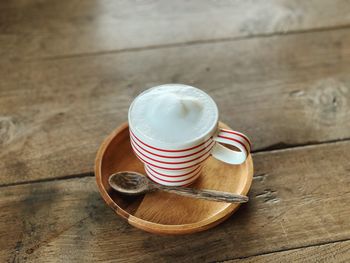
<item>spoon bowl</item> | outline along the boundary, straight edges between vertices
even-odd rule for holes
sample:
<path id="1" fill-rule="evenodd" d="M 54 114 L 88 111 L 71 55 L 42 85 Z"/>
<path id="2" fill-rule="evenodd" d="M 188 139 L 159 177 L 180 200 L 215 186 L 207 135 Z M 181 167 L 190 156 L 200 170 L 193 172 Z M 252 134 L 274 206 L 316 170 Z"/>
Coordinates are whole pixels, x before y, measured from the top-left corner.
<path id="1" fill-rule="evenodd" d="M 129 195 L 136 195 L 143 194 L 152 190 L 152 187 L 147 178 L 143 175 L 139 173 L 135 172 L 123 171 L 124 172 L 119 172 L 111 175 L 108 180 L 111 187 L 115 190 L 122 193 Z"/>

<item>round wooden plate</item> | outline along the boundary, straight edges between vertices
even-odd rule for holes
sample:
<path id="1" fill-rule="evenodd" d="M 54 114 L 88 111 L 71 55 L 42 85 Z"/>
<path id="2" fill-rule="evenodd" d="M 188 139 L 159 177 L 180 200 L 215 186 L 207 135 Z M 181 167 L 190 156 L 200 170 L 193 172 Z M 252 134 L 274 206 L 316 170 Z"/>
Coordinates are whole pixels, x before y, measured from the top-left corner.
<path id="1" fill-rule="evenodd" d="M 119 215 L 126 219 L 131 225 L 149 232 L 161 234 L 187 234 L 205 230 L 215 226 L 230 216 L 239 206 L 239 204 L 233 204 L 202 200 L 179 196 L 174 194 L 159 192 L 150 193 L 142 196 L 133 197 L 122 195 L 112 190 L 108 183 L 108 179 L 111 174 L 120 171 L 136 171 L 144 174 L 144 169 L 142 164 L 136 157 L 131 148 L 128 129 L 128 124 L 124 123 L 111 134 L 106 139 L 99 148 L 95 163 L 95 173 L 98 187 L 103 198 L 108 205 Z M 202 175 L 190 186 L 196 188 L 219 190 L 246 195 L 250 188 L 253 176 L 253 162 L 250 154 L 247 161 L 241 165 L 237 166 L 225 164 L 211 157 L 204 164 Z M 221 123 L 220 123 L 220 127 L 228 127 Z"/>

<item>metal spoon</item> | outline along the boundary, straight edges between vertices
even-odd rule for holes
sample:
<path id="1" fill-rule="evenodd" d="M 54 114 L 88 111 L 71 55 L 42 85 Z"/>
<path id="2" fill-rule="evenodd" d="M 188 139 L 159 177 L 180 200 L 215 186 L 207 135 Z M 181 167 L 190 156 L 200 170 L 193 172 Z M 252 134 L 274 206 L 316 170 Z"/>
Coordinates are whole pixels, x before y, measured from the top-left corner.
<path id="1" fill-rule="evenodd" d="M 248 197 L 236 194 L 211 190 L 202 189 L 202 190 L 190 188 L 180 187 L 165 186 L 154 183 L 145 176 L 136 172 L 125 171 L 112 174 L 109 178 L 109 183 L 112 188 L 117 191 L 129 195 L 137 195 L 158 190 L 164 191 L 184 196 L 192 197 L 196 198 L 209 200 L 222 202 L 237 203 L 243 203 L 248 202 Z"/>

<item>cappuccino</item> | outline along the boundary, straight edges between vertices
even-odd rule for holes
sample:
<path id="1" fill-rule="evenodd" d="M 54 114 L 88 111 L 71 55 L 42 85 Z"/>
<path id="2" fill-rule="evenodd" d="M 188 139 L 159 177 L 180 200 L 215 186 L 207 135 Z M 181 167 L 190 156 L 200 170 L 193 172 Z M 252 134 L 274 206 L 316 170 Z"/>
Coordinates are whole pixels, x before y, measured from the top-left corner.
<path id="1" fill-rule="evenodd" d="M 218 110 L 216 105 L 212 98 L 204 92 L 196 88 L 190 86 L 178 84 L 168 84 L 152 88 L 140 94 L 134 101 L 130 107 L 129 112 L 129 123 L 134 132 L 152 141 L 167 145 L 178 144 L 179 142 L 186 143 L 190 142 L 198 138 L 215 130 L 218 122 Z"/>

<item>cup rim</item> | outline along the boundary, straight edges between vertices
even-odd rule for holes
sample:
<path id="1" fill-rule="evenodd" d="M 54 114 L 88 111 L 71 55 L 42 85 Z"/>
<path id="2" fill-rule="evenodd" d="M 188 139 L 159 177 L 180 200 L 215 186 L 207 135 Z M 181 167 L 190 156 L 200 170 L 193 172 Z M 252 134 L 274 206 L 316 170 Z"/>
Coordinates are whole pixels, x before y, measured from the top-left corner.
<path id="1" fill-rule="evenodd" d="M 130 105 L 128 112 L 128 116 L 129 128 L 134 134 L 138 136 L 139 139 L 148 144 L 161 150 L 179 150 L 190 147 L 195 146 L 199 144 L 204 140 L 208 139 L 217 131 L 219 118 L 219 113 L 218 108 L 216 103 L 211 96 L 204 91 L 190 85 L 173 83 L 164 84 L 155 86 L 151 88 L 145 90 L 138 95 L 134 99 Z M 141 130 L 140 131 L 134 127 L 130 116 L 131 114 L 131 110 L 136 100 L 140 97 L 147 92 L 151 91 L 153 89 L 170 85 L 174 85 L 190 87 L 197 90 L 202 93 L 206 94 L 213 103 L 215 107 L 215 120 L 208 130 L 204 133 L 197 136 L 189 140 L 179 143 L 175 143 L 163 142 L 147 136 L 143 135 Z"/>

